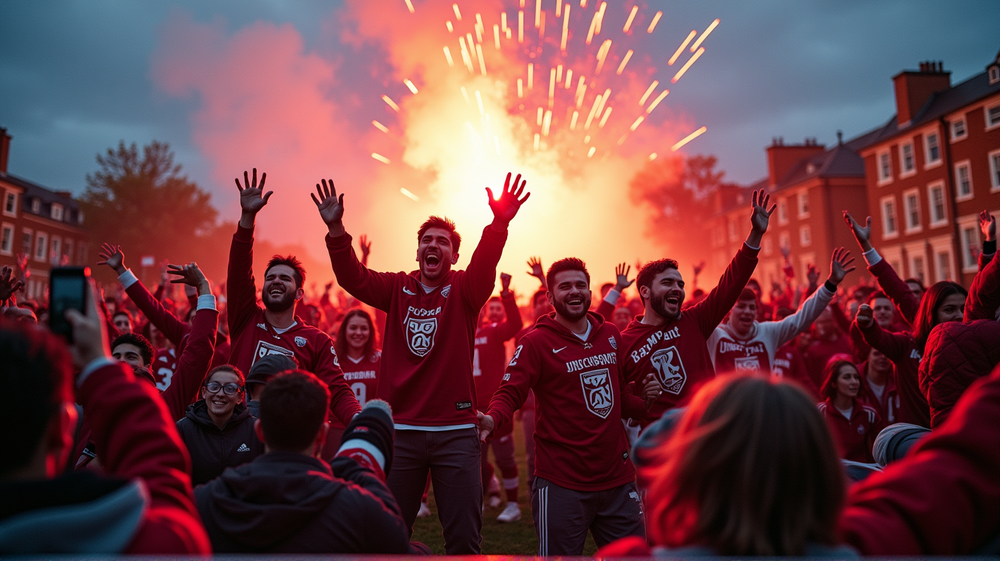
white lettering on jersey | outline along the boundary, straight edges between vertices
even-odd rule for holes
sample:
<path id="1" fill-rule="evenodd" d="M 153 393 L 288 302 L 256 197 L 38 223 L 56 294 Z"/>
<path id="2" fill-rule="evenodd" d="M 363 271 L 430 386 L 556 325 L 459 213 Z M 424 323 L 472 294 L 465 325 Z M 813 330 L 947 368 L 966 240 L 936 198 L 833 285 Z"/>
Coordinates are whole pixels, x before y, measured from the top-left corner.
<path id="1" fill-rule="evenodd" d="M 516 366 L 518 359 L 524 345 L 518 345 L 510 361 L 508 366 Z M 504 380 L 509 379 L 509 375 L 505 375 Z"/>
<path id="2" fill-rule="evenodd" d="M 616 353 L 605 353 L 602 354 L 571 361 L 566 364 L 567 372 L 570 373 L 586 368 L 597 366 L 614 365 L 617 361 L 617 357 Z"/>
<path id="3" fill-rule="evenodd" d="M 609 369 L 604 368 L 597 370 L 583 372 L 579 374 L 585 403 L 589 411 L 602 419 L 606 419 L 612 411 L 614 404 L 614 392 L 611 383 Z"/>
<path id="4" fill-rule="evenodd" d="M 373 380 L 377 378 L 377 373 L 373 370 L 366 370 L 368 371 L 346 372 L 345 371 L 344 376 L 345 380 Z"/>
<path id="5" fill-rule="evenodd" d="M 653 354 L 650 361 L 655 370 L 659 382 L 663 391 L 678 395 L 682 390 L 686 382 L 686 372 L 675 345 L 667 348 L 658 350 Z"/>
<path id="6" fill-rule="evenodd" d="M 676 326 L 667 331 L 657 331 L 649 336 L 645 345 L 638 349 L 629 353 L 634 364 L 638 364 L 642 358 L 646 357 L 654 346 L 661 341 L 666 341 L 671 340 L 680 336 L 679 331 L 679 327 Z"/>

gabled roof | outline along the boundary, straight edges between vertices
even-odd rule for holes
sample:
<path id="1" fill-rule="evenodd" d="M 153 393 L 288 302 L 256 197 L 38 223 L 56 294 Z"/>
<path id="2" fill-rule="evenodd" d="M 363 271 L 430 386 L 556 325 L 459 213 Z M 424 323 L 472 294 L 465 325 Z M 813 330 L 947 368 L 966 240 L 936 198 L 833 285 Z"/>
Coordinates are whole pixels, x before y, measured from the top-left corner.
<path id="1" fill-rule="evenodd" d="M 66 192 L 57 192 L 44 187 L 33 182 L 8 173 L 2 178 L 7 182 L 15 185 L 25 190 L 22 196 L 22 212 L 34 215 L 42 216 L 51 220 L 51 209 L 53 204 L 61 204 L 65 209 L 62 222 L 71 225 L 80 226 L 80 203 Z M 38 199 L 40 203 L 39 212 L 32 212 L 32 199 Z"/>

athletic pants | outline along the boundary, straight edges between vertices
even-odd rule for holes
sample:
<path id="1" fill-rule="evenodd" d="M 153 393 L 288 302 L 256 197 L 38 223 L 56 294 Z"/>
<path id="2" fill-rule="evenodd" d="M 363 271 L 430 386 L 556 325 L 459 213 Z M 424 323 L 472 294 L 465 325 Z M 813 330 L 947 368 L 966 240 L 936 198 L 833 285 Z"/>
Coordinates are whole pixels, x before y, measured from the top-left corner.
<path id="1" fill-rule="evenodd" d="M 516 489 L 519 482 L 518 477 L 518 469 L 515 458 L 514 442 L 512 432 L 501 437 L 490 440 L 489 445 L 482 447 L 481 460 L 482 481 L 484 489 L 484 493 L 494 472 L 493 467 L 489 460 L 489 449 L 492 448 L 494 459 L 500 471 L 503 489 Z"/>
<path id="2" fill-rule="evenodd" d="M 532 493 L 532 513 L 539 542 L 538 556 L 579 556 L 583 554 L 588 528 L 592 534 L 598 547 L 627 536 L 645 537 L 645 531 L 642 507 L 636 484 L 632 482 L 606 490 L 589 492 L 567 489 L 540 477 L 535 477 Z"/>
<path id="3" fill-rule="evenodd" d="M 443 528 L 446 553 L 450 555 L 478 555 L 481 549 L 482 508 L 483 498 L 480 465 L 480 443 L 476 427 L 446 431 L 396 430 L 393 464 L 386 483 L 393 493 L 400 508 L 405 522 L 411 533 L 428 475 L 430 471 L 439 519 Z"/>

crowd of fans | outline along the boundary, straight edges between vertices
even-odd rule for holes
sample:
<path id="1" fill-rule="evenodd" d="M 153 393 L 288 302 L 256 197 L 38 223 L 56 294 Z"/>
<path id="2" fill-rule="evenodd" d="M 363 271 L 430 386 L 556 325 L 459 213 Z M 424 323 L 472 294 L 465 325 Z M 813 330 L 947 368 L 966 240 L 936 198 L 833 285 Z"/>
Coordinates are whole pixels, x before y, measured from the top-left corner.
<path id="1" fill-rule="evenodd" d="M 772 208 L 765 192 L 753 193 L 749 236 L 714 289 L 698 288 L 700 264 L 688 288 L 675 260 L 641 263 L 635 279 L 624 262 L 594 298 L 586 263 L 574 257 L 556 261 L 546 272 L 538 257 L 527 262 L 540 287 L 522 287 L 521 309 L 506 273 L 492 296 L 508 225 L 527 198 L 520 175 L 489 200 L 494 216 L 465 271 L 452 270 L 462 240 L 449 220 L 432 216 L 418 231 L 418 271 L 382 274 L 366 268 L 372 244 L 362 235 L 358 255 L 344 226 L 344 197 L 325 179 L 312 197 L 329 231 L 326 241 L 337 282 L 307 293 L 306 272 L 294 256 L 271 257 L 260 285 L 252 274 L 254 219 L 271 197 L 255 170 L 238 181 L 242 213 L 232 244 L 227 278 L 213 284 L 195 263 L 165 266 L 152 293 L 133 275 L 119 246 L 107 239 L 98 262 L 116 272 L 118 284 L 93 287 L 86 310 L 67 312 L 74 334 L 68 343 L 47 332 L 47 305 L 20 297 L 27 268 L 0 270 L 2 411 L 14 444 L 0 466 L 0 553 L 428 553 L 426 546 L 410 541 L 414 519 L 427 513 L 427 489 L 433 486 L 448 554 L 479 554 L 485 504 L 505 523 L 522 518 L 512 434 L 517 424 L 525 434 L 532 513 L 542 555 L 580 555 L 589 530 L 604 555 L 907 555 L 1000 553 L 1000 322 L 1000 278 L 994 217 L 983 211 L 979 274 L 968 288 L 947 280 L 925 287 L 919 279 L 901 279 L 870 243 L 870 225 L 843 213 L 873 280 L 843 286 L 856 260 L 844 247 L 833 251 L 824 283 L 818 266 L 809 266 L 802 286 L 785 248 L 785 278 L 765 294 L 753 274 Z"/>

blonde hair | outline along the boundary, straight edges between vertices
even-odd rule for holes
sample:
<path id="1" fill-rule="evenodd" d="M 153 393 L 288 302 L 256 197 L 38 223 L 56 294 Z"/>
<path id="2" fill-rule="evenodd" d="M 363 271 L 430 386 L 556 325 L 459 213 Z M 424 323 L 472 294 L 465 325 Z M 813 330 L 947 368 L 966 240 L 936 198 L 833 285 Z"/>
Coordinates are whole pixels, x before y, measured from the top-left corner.
<path id="1" fill-rule="evenodd" d="M 846 497 L 844 477 L 831 434 L 811 398 L 796 385 L 757 375 L 731 375 L 718 377 L 698 391 L 674 432 L 658 449 L 656 461 L 645 473 L 651 481 L 647 501 L 647 532 L 653 544 L 674 547 L 697 545 L 711 548 L 717 555 L 732 556 L 763 555 L 804 555 L 807 544 L 837 545 L 835 528 Z"/>

